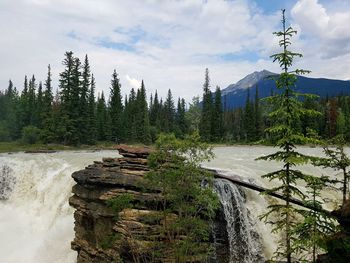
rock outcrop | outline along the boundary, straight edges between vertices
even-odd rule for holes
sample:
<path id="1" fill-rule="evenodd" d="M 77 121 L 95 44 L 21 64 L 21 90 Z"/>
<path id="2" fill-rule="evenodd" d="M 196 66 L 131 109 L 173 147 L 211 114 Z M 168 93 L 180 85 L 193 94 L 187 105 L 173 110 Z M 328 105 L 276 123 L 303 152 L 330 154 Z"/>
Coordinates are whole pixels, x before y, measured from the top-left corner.
<path id="1" fill-rule="evenodd" d="M 73 250 L 78 251 L 77 263 L 99 263 L 122 262 L 175 262 L 172 257 L 172 252 L 158 254 L 154 246 L 154 241 L 162 240 L 162 224 L 157 207 L 162 198 L 159 193 L 145 190 L 142 183 L 143 177 L 149 170 L 147 163 L 147 157 L 152 151 L 148 148 L 142 147 L 136 148 L 122 145 L 117 148 L 122 158 L 105 158 L 101 161 L 96 161 L 83 170 L 74 172 L 72 176 L 77 184 L 72 188 L 73 195 L 68 202 L 75 208 L 74 216 L 75 220 L 75 237 L 71 245 Z M 214 229 L 219 234 L 215 235 L 216 251 L 213 255 L 213 262 L 227 262 L 229 250 L 225 227 L 226 223 L 218 211 L 218 219 L 214 224 Z M 113 208 L 110 201 L 126 194 L 131 197 L 132 208 L 124 208 L 119 211 Z"/>

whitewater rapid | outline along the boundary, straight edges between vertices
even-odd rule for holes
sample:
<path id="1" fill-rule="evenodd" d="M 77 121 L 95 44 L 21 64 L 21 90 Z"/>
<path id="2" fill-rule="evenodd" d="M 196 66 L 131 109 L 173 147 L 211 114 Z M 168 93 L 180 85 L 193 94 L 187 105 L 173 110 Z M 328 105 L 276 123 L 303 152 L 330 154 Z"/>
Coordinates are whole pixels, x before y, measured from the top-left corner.
<path id="1" fill-rule="evenodd" d="M 100 160 L 104 157 L 118 157 L 117 151 L 86 152 L 82 151 L 76 152 L 65 151 L 49 154 L 27 154 L 23 153 L 7 154 L 0 154 L 0 168 L 5 165 L 10 167 L 10 176 L 14 181 L 7 196 L 8 200 L 0 200 L 0 263 L 71 263 L 76 262 L 76 253 L 70 249 L 70 243 L 74 237 L 74 225 L 73 210 L 68 204 L 68 199 L 71 195 L 71 189 L 74 184 L 71 174 L 96 160 Z M 220 169 L 222 173 L 232 176 L 238 175 L 244 179 L 268 188 L 274 184 L 261 178 L 262 174 L 281 168 L 280 164 L 272 162 L 255 161 L 255 158 L 275 151 L 270 147 L 262 147 L 237 146 L 233 147 L 218 147 L 214 149 L 215 159 L 203 165 L 208 167 Z M 269 200 L 250 190 L 245 190 L 245 203 L 250 213 L 251 224 L 263 239 L 263 251 L 265 258 L 269 258 L 275 249 L 276 239 L 270 232 L 271 228 L 257 219 L 266 210 Z M 334 177 L 335 172 L 330 169 L 326 170 L 310 166 L 304 166 L 301 170 L 316 175 L 326 174 Z M 301 151 L 314 155 L 321 155 L 323 151 L 319 148 L 312 148 L 302 147 Z M 340 200 L 340 195 L 327 190 L 324 194 L 329 200 Z M 329 202 L 325 207 L 330 210 L 337 206 L 337 202 Z"/>
<path id="2" fill-rule="evenodd" d="M 71 189 L 74 183 L 71 174 L 75 171 L 82 169 L 87 165 L 106 156 L 118 156 L 117 152 L 102 151 L 104 152 L 61 152 L 49 154 L 27 154 L 23 153 L 7 154 L 0 154 L 0 168 L 4 166 L 10 167 L 10 176 L 14 183 L 13 190 L 8 194 L 8 200 L 0 200 L 0 262 L 5 263 L 71 263 L 76 262 L 76 253 L 69 248 L 74 236 L 74 225 L 73 210 L 68 204 L 68 199 L 71 195 Z"/>

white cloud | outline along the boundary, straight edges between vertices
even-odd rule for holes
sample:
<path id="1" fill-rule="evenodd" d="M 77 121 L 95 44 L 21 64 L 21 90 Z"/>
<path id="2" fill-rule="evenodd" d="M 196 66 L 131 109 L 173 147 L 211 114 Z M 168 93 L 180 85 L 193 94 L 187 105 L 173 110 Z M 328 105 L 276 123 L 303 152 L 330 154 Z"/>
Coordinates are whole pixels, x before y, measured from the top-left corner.
<path id="1" fill-rule="evenodd" d="M 130 87 L 135 89 L 139 89 L 141 86 L 141 81 L 138 80 L 134 78 L 132 78 L 128 75 L 126 75 L 125 78 Z"/>
<path id="2" fill-rule="evenodd" d="M 277 71 L 277 65 L 272 64 L 268 56 L 276 50 L 277 42 L 271 33 L 279 28 L 280 18 L 279 10 L 269 16 L 265 14 L 250 0 L 183 0 L 179 1 L 171 0 L 156 1 L 92 0 L 1 0 L 0 5 L 0 37 L 0 89 L 6 88 L 8 79 L 12 79 L 20 90 L 25 74 L 35 74 L 38 79 L 45 79 L 47 64 L 51 63 L 56 86 L 59 72 L 63 69 L 61 63 L 65 51 L 71 50 L 82 59 L 88 53 L 93 73 L 96 78 L 97 90 L 109 93 L 111 74 L 115 68 L 121 79 L 123 94 L 129 93 L 131 87 L 140 87 L 139 80 L 144 79 L 148 95 L 156 90 L 164 97 L 168 89 L 172 89 L 174 96 L 185 97 L 188 101 L 192 96 L 201 94 L 205 67 L 209 68 L 213 88 L 218 84 L 223 88 L 255 70 L 267 69 Z M 306 54 L 302 64 L 314 70 L 314 76 L 350 78 L 348 67 L 334 67 L 341 61 L 336 58 L 325 59 L 325 54 L 332 53 L 325 44 L 329 41 L 337 44 L 343 30 L 340 24 L 348 20 L 346 13 L 330 13 L 316 1 L 298 1 L 293 10 L 293 22 L 299 27 L 304 38 L 296 40 L 294 47 Z M 314 22 L 318 29 L 325 25 L 316 19 L 321 14 L 329 18 L 328 27 L 332 33 L 326 36 L 319 29 L 317 34 L 310 31 L 309 24 Z M 310 4 L 310 9 L 315 11 L 308 21 L 299 6 Z M 316 56 L 308 44 L 321 38 L 322 44 L 313 45 L 317 51 L 322 51 L 324 56 Z M 219 60 L 220 56 L 227 54 L 237 55 L 237 60 Z M 261 58 L 257 61 L 248 59 L 250 52 L 260 54 Z M 121 45 L 117 50 L 113 45 Z"/>
<path id="3" fill-rule="evenodd" d="M 301 32 L 306 38 L 305 44 L 311 46 L 316 54 L 327 59 L 349 54 L 350 52 L 350 32 L 347 27 L 350 23 L 350 9 L 334 9 L 330 12 L 317 0 L 299 0 L 291 11 L 294 22 L 297 23 L 301 30 Z"/>

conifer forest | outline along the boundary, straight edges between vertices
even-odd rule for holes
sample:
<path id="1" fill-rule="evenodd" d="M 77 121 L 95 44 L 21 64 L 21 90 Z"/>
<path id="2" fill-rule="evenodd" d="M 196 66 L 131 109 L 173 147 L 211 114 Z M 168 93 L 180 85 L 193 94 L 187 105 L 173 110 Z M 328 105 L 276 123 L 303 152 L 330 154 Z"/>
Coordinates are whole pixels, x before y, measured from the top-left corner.
<path id="1" fill-rule="evenodd" d="M 0 141 L 13 141 L 18 140 L 25 143 L 55 143 L 67 145 L 92 144 L 102 141 L 152 144 L 160 133 L 173 133 L 179 138 L 198 131 L 203 141 L 214 143 L 258 143 L 262 141 L 273 143 L 273 139 L 266 136 L 264 130 L 274 125 L 267 115 L 273 110 L 266 101 L 260 99 L 258 86 L 247 89 L 245 106 L 232 109 L 226 109 L 225 96 L 221 95 L 220 87 L 211 84 L 208 68 L 204 71 L 203 82 L 203 95 L 194 97 L 191 101 L 186 101 L 182 98 L 174 98 L 169 88 L 166 98 L 162 98 L 157 94 L 147 94 L 146 83 L 142 82 L 138 90 L 131 89 L 129 94 L 123 98 L 121 92 L 121 86 L 116 69 L 111 73 L 110 92 L 108 98 L 103 92 L 96 95 L 96 83 L 89 62 L 87 54 L 83 60 L 74 56 L 73 52 L 66 52 L 62 63 L 66 69 L 57 76 L 52 76 L 50 66 L 48 67 L 46 80 L 37 80 L 35 76 L 24 76 L 22 92 L 19 92 L 10 79 L 7 87 L 0 91 Z M 311 130 L 324 139 L 330 139 L 341 134 L 345 136 L 346 142 L 350 141 L 350 96 L 340 95 L 336 97 L 319 98 L 315 100 L 308 98 L 302 100 L 302 105 L 308 109 L 320 111 L 321 115 L 299 118 L 294 122 L 295 128 L 306 136 Z M 58 87 L 52 87 L 52 77 L 58 77 L 59 81 Z"/>

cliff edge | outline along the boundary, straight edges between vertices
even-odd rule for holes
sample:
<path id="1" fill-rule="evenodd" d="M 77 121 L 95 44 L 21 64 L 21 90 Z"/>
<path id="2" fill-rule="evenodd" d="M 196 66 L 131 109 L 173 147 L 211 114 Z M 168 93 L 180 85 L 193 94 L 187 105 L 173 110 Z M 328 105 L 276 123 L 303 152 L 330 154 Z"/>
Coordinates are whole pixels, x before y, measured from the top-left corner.
<path id="1" fill-rule="evenodd" d="M 119 158 L 105 158 L 101 161 L 96 161 L 84 169 L 73 173 L 72 176 L 76 182 L 72 189 L 73 195 L 69 201 L 70 205 L 75 208 L 74 216 L 75 220 L 75 237 L 71 245 L 72 249 L 78 252 L 77 263 L 141 262 L 174 262 L 172 250 L 167 253 L 157 254 L 155 244 L 162 240 L 162 223 L 159 219 L 159 203 L 162 197 L 159 193 L 145 190 L 142 183 L 143 177 L 149 170 L 147 162 L 147 157 L 152 149 L 145 147 L 133 147 L 121 145 L 116 148 L 123 157 Z M 218 211 L 217 219 L 213 226 L 216 238 L 211 238 L 210 242 L 215 243 L 212 262 L 228 262 L 229 248 L 225 221 L 223 220 L 222 211 Z M 126 194 L 130 197 L 127 201 L 131 202 L 133 207 L 116 209 L 111 205 L 111 201 Z M 192 258 L 190 262 L 199 262 L 201 261 Z"/>

